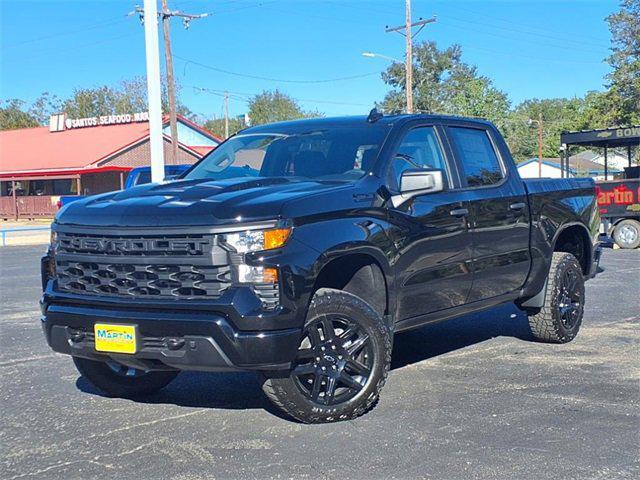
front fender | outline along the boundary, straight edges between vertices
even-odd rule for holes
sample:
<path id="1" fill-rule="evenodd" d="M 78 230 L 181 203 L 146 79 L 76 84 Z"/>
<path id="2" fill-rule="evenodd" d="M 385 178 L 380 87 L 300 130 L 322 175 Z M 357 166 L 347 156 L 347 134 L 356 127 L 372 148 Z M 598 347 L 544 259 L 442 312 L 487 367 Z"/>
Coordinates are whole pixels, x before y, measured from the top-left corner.
<path id="1" fill-rule="evenodd" d="M 260 252 L 254 256 L 247 256 L 253 263 L 278 267 L 282 277 L 282 301 L 285 308 L 295 310 L 298 324 L 303 324 L 306 313 L 306 308 L 310 301 L 318 275 L 327 264 L 342 257 L 353 255 L 366 255 L 372 258 L 380 267 L 387 283 L 388 297 L 390 305 L 395 297 L 392 293 L 395 287 L 389 260 L 392 245 L 387 235 L 385 222 L 379 218 L 363 217 L 339 218 L 295 226 L 291 237 L 284 248 L 270 252 Z"/>
<path id="2" fill-rule="evenodd" d="M 320 254 L 314 266 L 314 270 L 316 274 L 330 262 L 340 257 L 348 255 L 361 254 L 370 256 L 378 263 L 386 277 L 392 275 L 389 261 L 392 244 L 387 234 L 388 226 L 385 221 L 375 218 L 360 217 L 337 219 L 327 222 L 302 225 L 296 229 L 295 236 L 297 240 L 313 249 Z"/>

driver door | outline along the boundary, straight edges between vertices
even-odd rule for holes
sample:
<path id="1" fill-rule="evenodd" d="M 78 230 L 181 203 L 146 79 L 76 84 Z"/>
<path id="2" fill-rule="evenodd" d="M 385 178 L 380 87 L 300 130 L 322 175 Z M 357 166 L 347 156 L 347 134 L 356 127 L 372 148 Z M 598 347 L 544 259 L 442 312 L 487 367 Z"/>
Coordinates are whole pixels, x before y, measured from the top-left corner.
<path id="1" fill-rule="evenodd" d="M 448 186 L 446 191 L 422 194 L 389 211 L 392 226 L 390 234 L 396 247 L 395 272 L 398 295 L 396 318 L 401 321 L 458 306 L 465 303 L 472 284 L 472 245 L 467 223 L 468 202 L 462 199 L 455 188 L 457 184 L 457 176 L 450 152 L 445 149 L 438 130 L 433 125 L 418 125 L 407 130 L 397 148 L 390 166 L 390 181 L 398 185 L 400 176 L 404 170 L 420 168 L 439 169 L 444 171 Z"/>

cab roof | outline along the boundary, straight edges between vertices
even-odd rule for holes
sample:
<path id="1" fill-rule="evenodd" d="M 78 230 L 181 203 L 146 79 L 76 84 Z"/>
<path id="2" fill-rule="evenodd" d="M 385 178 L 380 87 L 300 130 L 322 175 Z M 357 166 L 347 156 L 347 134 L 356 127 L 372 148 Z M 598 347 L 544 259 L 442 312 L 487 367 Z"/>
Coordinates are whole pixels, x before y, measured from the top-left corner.
<path id="1" fill-rule="evenodd" d="M 362 125 L 380 125 L 390 127 L 394 125 L 417 119 L 430 120 L 435 122 L 446 121 L 460 121 L 471 122 L 486 125 L 492 125 L 487 120 L 476 118 L 471 118 L 433 114 L 395 114 L 391 115 L 384 115 L 374 122 L 369 122 L 367 115 L 310 118 L 279 122 L 249 127 L 240 133 L 252 133 L 271 132 L 278 128 L 317 128 L 333 126 L 344 127 L 350 127 Z"/>

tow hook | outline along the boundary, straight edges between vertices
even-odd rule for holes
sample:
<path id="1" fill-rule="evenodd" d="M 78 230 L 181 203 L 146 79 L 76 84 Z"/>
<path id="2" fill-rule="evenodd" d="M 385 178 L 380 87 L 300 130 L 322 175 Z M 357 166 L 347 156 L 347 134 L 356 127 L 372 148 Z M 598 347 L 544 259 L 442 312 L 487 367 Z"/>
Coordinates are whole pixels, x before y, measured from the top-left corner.
<path id="1" fill-rule="evenodd" d="M 185 345 L 185 340 L 183 339 L 175 338 L 171 338 L 166 341 L 167 348 L 172 351 L 179 350 Z"/>
<path id="2" fill-rule="evenodd" d="M 81 331 L 71 331 L 69 335 L 70 340 L 75 343 L 78 343 L 85 339 L 85 333 Z"/>

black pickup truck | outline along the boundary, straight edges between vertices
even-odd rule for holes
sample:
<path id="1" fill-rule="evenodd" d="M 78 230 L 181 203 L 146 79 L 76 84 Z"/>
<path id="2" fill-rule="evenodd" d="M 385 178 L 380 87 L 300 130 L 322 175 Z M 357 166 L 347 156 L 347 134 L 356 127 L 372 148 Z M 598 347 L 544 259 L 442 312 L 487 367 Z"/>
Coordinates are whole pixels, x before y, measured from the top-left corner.
<path id="1" fill-rule="evenodd" d="M 596 273 L 600 250 L 597 240 L 600 221 L 592 179 L 521 180 L 501 133 L 488 121 L 428 115 L 382 116 L 373 111 L 369 116 L 304 120 L 252 127 L 229 139 L 176 180 L 90 197 L 64 206 L 53 223 L 51 246 L 42 260 L 42 325 L 49 345 L 57 352 L 71 355 L 80 373 L 108 395 L 133 397 L 151 393 L 167 385 L 182 370 L 248 370 L 260 373 L 267 396 L 289 415 L 303 422 L 326 422 L 353 418 L 367 411 L 377 399 L 389 370 L 394 333 L 513 301 L 528 313 L 533 336 L 544 342 L 570 342 L 578 332 L 584 311 L 584 281 Z M 220 181 L 220 171 L 237 169 L 235 176 Z"/>

